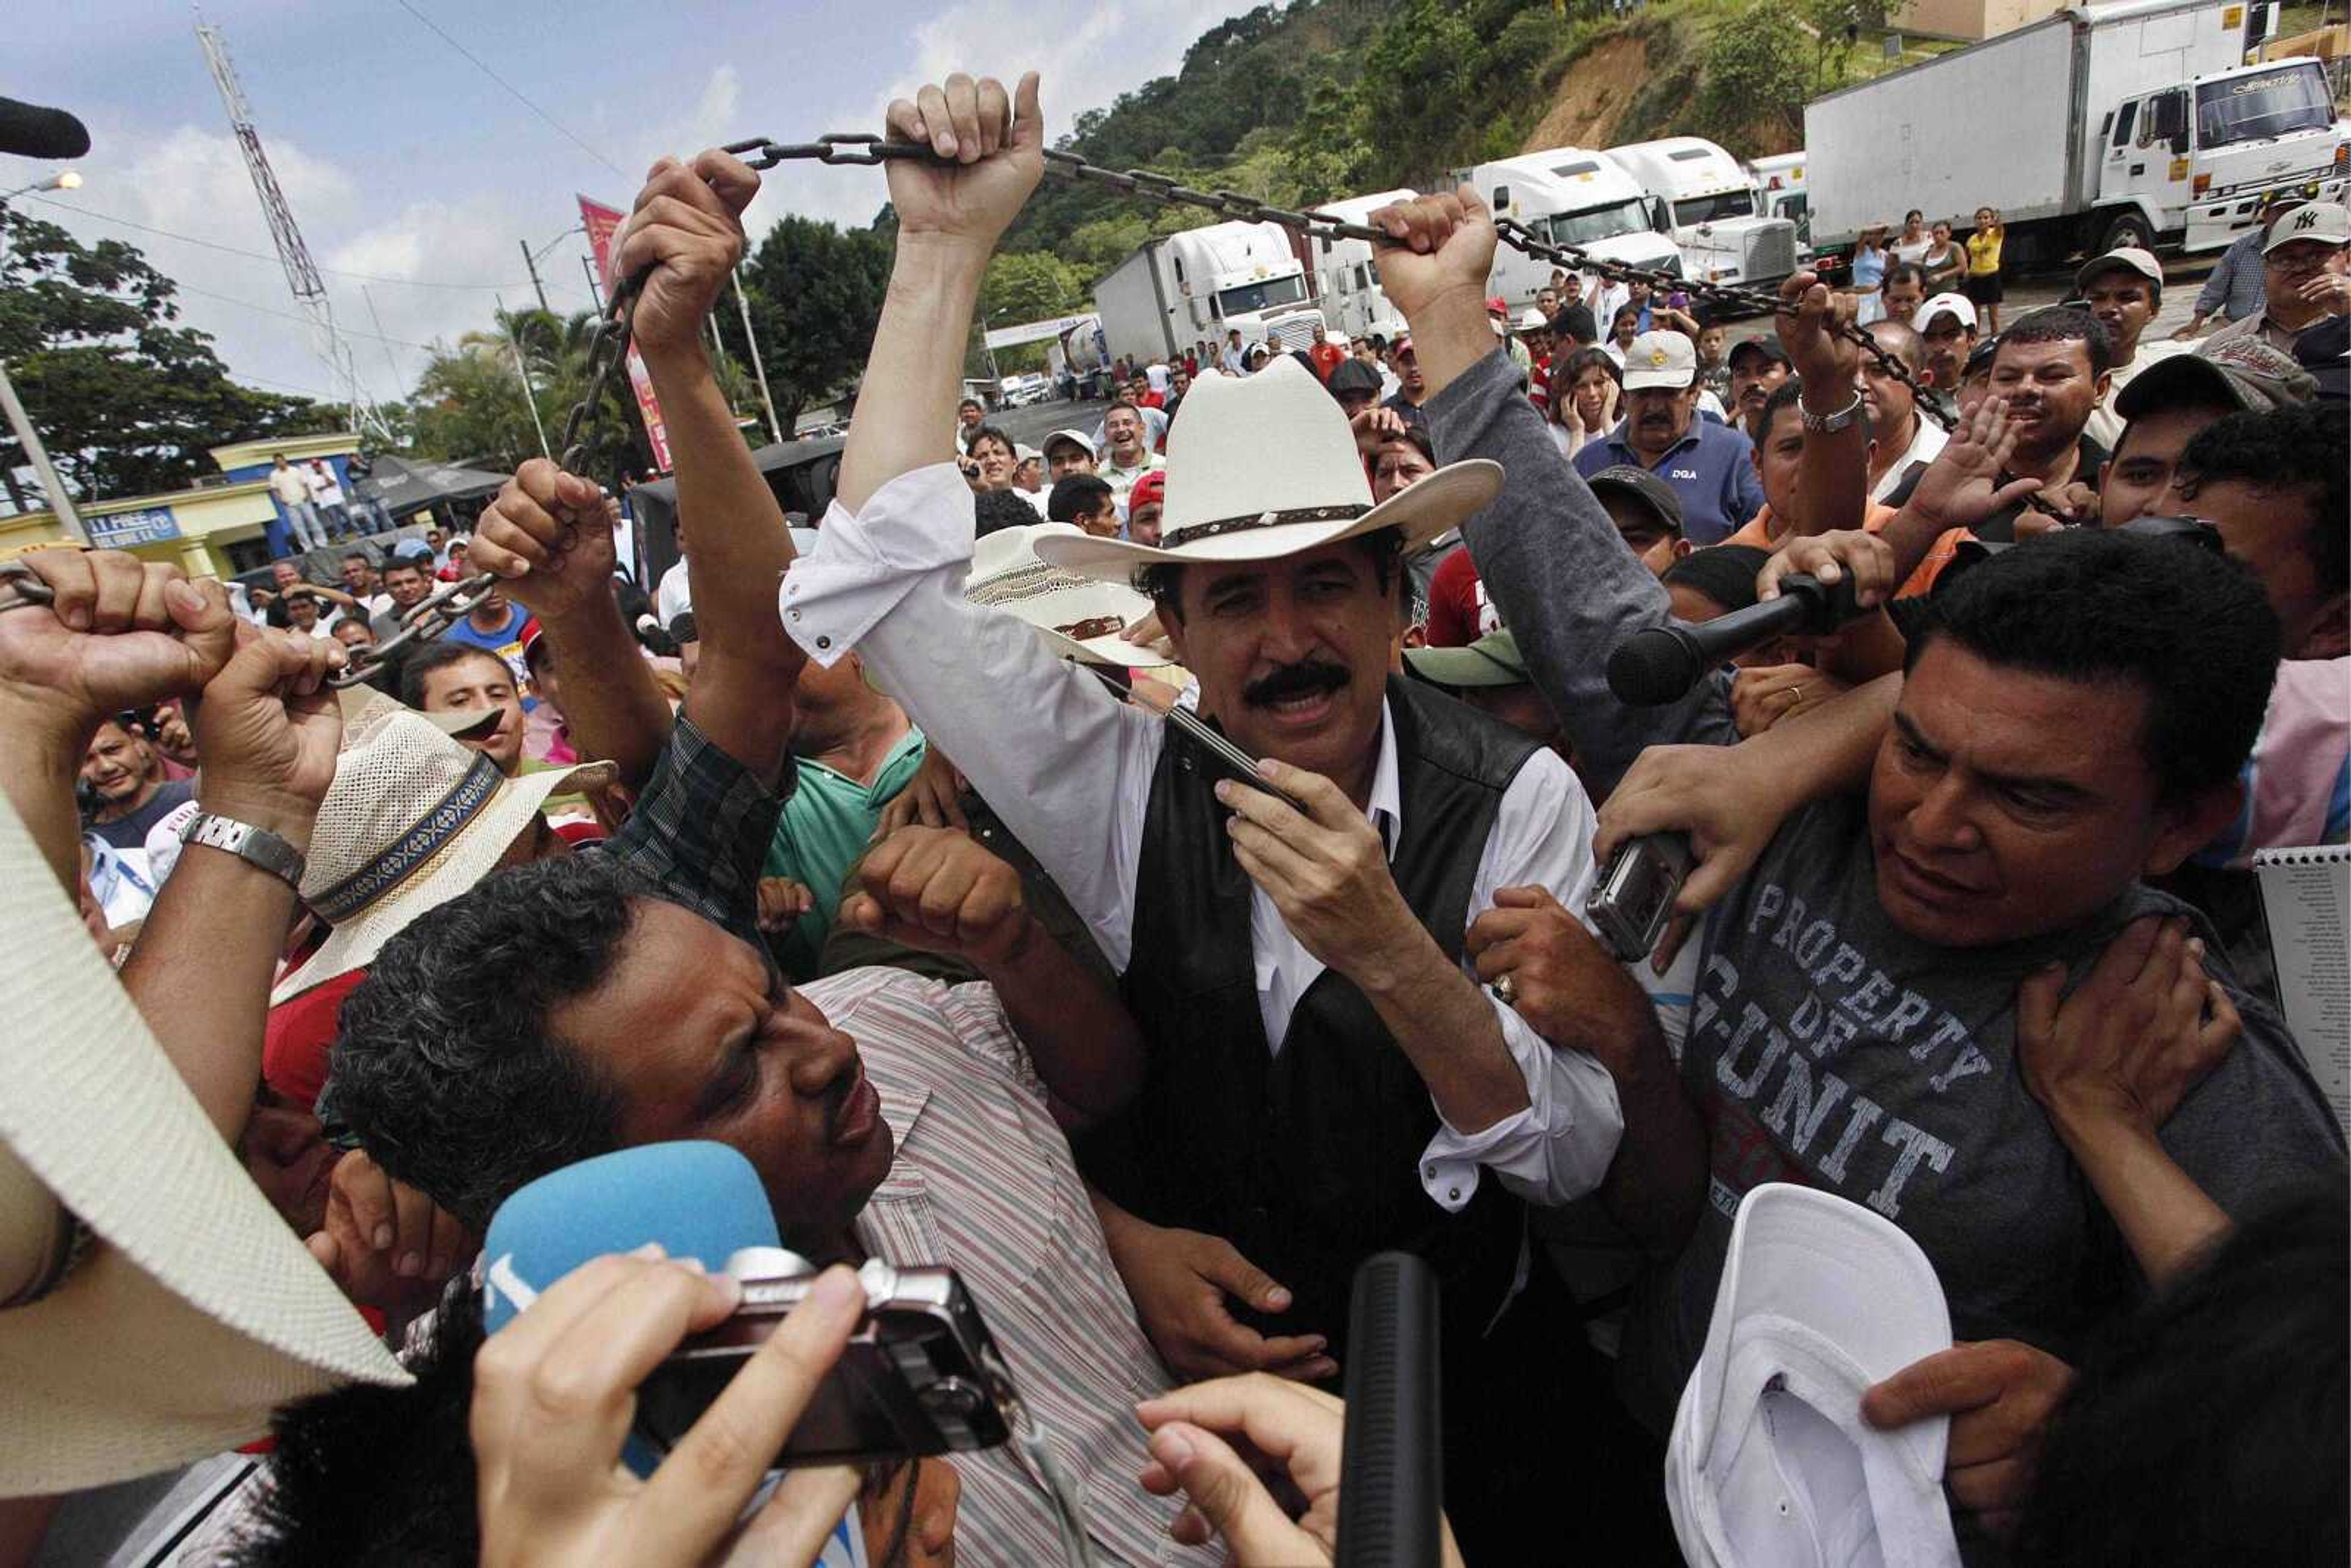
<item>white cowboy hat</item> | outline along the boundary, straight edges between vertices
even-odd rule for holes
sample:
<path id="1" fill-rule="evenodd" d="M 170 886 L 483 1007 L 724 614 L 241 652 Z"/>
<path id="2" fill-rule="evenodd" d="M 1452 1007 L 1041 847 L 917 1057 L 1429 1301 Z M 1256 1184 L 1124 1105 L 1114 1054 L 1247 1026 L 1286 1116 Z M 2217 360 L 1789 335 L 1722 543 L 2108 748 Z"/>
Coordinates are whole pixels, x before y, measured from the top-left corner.
<path id="1" fill-rule="evenodd" d="M 7 931 L 11 958 L 0 976 L 0 1302 L 25 1301 L 0 1311 L 0 1497 L 54 1493 L 128 1479 L 234 1447 L 263 1435 L 273 1407 L 352 1379 L 392 1386 L 407 1377 L 257 1188 L 147 1029 L 13 810 L 0 800 L 0 928 Z M 73 1264 L 76 1219 L 87 1228 L 89 1249 Z"/>
<path id="2" fill-rule="evenodd" d="M 302 902 L 332 929 L 318 949 L 272 989 L 273 1006 L 369 963 L 385 942 L 423 914 L 468 891 L 488 873 L 551 795 L 600 787 L 612 778 L 611 765 L 594 761 L 506 779 L 491 759 L 456 744 L 426 716 L 389 702 L 364 705 L 360 716 L 347 718 L 336 775 L 320 810 L 300 891 Z"/>
<path id="3" fill-rule="evenodd" d="M 1136 569 L 1154 565 L 1273 560 L 1390 527 L 1401 528 L 1408 549 L 1434 538 L 1492 500 L 1501 486 L 1502 469 L 1491 460 L 1471 459 L 1446 465 L 1376 507 L 1347 416 L 1312 374 L 1286 356 L 1249 379 L 1204 381 L 1185 399 L 1182 426 L 1171 426 L 1166 455 L 1168 506 L 1161 517 L 1161 547 L 1072 533 L 1038 538 L 1035 549 L 1045 561 L 1087 577 L 1125 581 Z"/>
<path id="4" fill-rule="evenodd" d="M 1057 656 L 1084 663 L 1128 667 L 1161 667 L 1170 661 L 1124 636 L 1124 629 L 1150 614 L 1151 602 L 1126 584 L 1090 578 L 1044 561 L 1036 551 L 1039 540 L 1088 535 L 1066 523 L 1048 523 L 999 529 L 977 539 L 964 596 L 971 603 L 997 608 L 1031 625 Z"/>

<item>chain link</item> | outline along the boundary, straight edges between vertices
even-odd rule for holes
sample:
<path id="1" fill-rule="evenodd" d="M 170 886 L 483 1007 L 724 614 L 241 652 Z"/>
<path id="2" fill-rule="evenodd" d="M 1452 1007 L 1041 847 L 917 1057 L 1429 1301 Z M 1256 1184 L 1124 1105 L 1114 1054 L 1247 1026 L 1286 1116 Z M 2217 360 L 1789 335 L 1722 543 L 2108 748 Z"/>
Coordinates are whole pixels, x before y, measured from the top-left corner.
<path id="1" fill-rule="evenodd" d="M 1303 236 L 1389 246 L 1396 243 L 1382 230 L 1313 209 L 1288 210 L 1233 190 L 1201 191 L 1152 171 L 1106 169 L 1063 150 L 1044 152 L 1045 172 L 1073 183 L 1092 185 L 1162 205 L 1192 207 L 1231 222 L 1272 223 Z M 1667 293 L 1677 290 L 1725 308 L 1750 314 L 1794 314 L 1794 308 L 1773 293 L 1687 277 L 1666 269 L 1640 267 L 1573 246 L 1545 240 L 1514 219 L 1498 218 L 1494 225 L 1501 242 L 1531 257 L 1619 283 L 1639 282 Z M 590 347 L 590 387 L 564 423 L 562 467 L 577 474 L 585 457 L 594 413 L 625 359 L 634 304 L 646 275 L 642 273 L 617 286 Z M 874 133 L 831 133 L 800 144 L 752 137 L 724 147 L 756 171 L 789 161 L 874 168 L 901 159 L 942 162 L 928 144 L 893 141 Z M 490 573 L 481 573 L 442 589 L 404 614 L 405 627 L 334 682 L 348 686 L 381 672 L 390 655 L 413 642 L 440 635 L 493 580 Z M 1857 348 L 1878 371 L 1911 390 L 1918 413 L 1947 432 L 1956 423 L 1905 364 L 1856 323 L 1840 322 L 1828 329 Z"/>

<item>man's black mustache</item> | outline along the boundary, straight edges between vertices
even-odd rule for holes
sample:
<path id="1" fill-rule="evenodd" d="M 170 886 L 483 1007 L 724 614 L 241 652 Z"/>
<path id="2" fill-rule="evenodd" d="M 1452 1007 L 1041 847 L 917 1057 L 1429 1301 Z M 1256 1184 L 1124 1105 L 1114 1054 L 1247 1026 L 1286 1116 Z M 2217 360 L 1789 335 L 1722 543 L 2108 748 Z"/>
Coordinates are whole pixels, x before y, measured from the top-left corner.
<path id="1" fill-rule="evenodd" d="M 1292 698 L 1336 692 L 1349 684 L 1350 674 L 1344 667 L 1318 661 L 1307 661 L 1281 666 L 1243 687 L 1242 701 L 1250 706 L 1265 706 Z"/>

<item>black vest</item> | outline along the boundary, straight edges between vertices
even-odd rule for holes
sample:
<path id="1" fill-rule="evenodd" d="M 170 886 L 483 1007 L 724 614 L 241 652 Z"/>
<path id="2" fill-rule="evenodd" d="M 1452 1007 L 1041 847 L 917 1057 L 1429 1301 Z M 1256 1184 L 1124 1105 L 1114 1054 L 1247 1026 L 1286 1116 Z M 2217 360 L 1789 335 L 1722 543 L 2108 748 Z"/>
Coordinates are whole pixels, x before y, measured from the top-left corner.
<path id="1" fill-rule="evenodd" d="M 1220 1236 L 1294 1292 L 1293 1307 L 1262 1325 L 1268 1333 L 1324 1332 L 1343 1357 L 1353 1270 L 1372 1252 L 1395 1247 L 1423 1256 L 1443 1281 L 1446 1337 L 1481 1332 L 1507 1296 L 1520 1250 L 1522 1207 L 1488 1173 L 1467 1207 L 1448 1215 L 1424 1190 L 1418 1159 L 1439 1124 L 1426 1085 L 1359 988 L 1326 969 L 1297 1003 L 1280 1054 L 1270 1051 L 1259 1015 L 1250 935 L 1251 883 L 1232 855 L 1213 785 L 1219 775 L 1195 746 L 1172 729 L 1155 772 L 1143 832 L 1131 958 L 1121 988 L 1149 1044 L 1147 1082 L 1127 1114 L 1085 1139 L 1085 1169 L 1113 1199 L 1147 1220 Z M 1507 786 L 1537 747 L 1517 732 L 1420 684 L 1391 678 L 1386 695 L 1395 733 L 1402 826 L 1390 862 L 1398 889 L 1451 961 L 1460 959 L 1472 883 Z"/>

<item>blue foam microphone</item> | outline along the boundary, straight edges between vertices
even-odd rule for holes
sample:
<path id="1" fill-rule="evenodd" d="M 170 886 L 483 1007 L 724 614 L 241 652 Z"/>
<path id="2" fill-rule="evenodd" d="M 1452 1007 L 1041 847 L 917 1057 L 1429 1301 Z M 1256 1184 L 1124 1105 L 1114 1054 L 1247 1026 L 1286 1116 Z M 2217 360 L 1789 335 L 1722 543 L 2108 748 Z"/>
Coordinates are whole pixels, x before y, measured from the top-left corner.
<path id="1" fill-rule="evenodd" d="M 715 1274 L 740 1249 L 780 1246 L 773 1212 L 756 1170 L 743 1155 L 723 1143 L 694 1141 L 637 1146 L 578 1163 L 537 1179 L 516 1191 L 496 1208 L 486 1235 L 484 1288 L 485 1329 L 493 1334 L 555 1283 L 588 1260 L 658 1242 L 671 1258 L 695 1258 Z"/>

